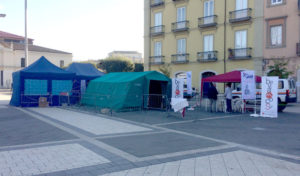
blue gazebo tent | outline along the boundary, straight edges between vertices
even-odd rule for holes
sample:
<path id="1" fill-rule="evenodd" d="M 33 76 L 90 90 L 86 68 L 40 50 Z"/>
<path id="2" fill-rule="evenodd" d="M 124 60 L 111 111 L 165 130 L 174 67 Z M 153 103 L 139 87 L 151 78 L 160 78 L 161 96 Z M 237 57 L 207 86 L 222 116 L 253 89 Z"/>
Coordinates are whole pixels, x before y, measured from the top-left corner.
<path id="1" fill-rule="evenodd" d="M 18 106 L 38 106 L 38 101 L 40 97 L 46 97 L 49 102 L 50 102 L 50 106 L 55 106 L 59 105 L 59 97 L 61 93 L 67 93 L 71 92 L 72 86 L 72 82 L 75 77 L 75 74 L 64 70 L 56 66 L 50 62 L 43 56 L 41 58 L 26 68 L 17 72 L 13 72 L 13 92 L 11 100 L 9 105 Z"/>
<path id="2" fill-rule="evenodd" d="M 71 99 L 71 104 L 76 103 L 80 101 L 81 94 L 84 93 L 85 90 L 90 80 L 92 80 L 96 78 L 98 78 L 104 75 L 105 73 L 102 72 L 95 68 L 95 66 L 89 63 L 73 63 L 65 70 L 76 74 L 75 78 L 73 82 L 72 94 Z"/>

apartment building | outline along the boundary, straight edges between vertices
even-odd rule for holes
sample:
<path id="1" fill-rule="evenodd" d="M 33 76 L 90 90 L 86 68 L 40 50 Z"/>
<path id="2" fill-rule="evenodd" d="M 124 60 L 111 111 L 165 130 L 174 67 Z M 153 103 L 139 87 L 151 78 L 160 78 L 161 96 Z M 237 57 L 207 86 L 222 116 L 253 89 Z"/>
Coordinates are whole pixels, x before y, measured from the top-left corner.
<path id="1" fill-rule="evenodd" d="M 144 61 L 142 57 L 142 54 L 136 51 L 113 51 L 109 53 L 108 56 L 111 57 L 125 57 L 129 59 L 134 63 L 143 63 Z"/>
<path id="2" fill-rule="evenodd" d="M 24 37 L 9 33 L 8 32 L 0 31 L 0 88 L 11 88 L 12 80 L 12 73 L 19 70 L 23 69 L 26 65 L 24 49 L 25 48 L 24 41 Z M 66 66 L 72 62 L 72 54 L 67 52 L 61 51 L 40 46 L 34 44 L 32 39 L 28 39 L 28 44 L 29 42 L 28 49 L 28 66 L 37 60 L 42 56 L 45 56 L 48 60 L 57 66 L 62 67 Z"/>
<path id="3" fill-rule="evenodd" d="M 275 60 L 287 62 L 288 60 L 288 70 L 294 73 L 291 75 L 296 78 L 297 72 L 300 68 L 300 16 L 299 4 L 298 0 L 264 0 L 264 49 L 264 71 L 266 75 L 269 71 L 268 66 L 273 64 Z"/>
<path id="4" fill-rule="evenodd" d="M 144 29 L 144 46 L 145 70 L 155 70 L 159 71 L 161 67 L 168 68 L 171 73 L 171 77 L 176 77 L 183 74 L 188 71 L 192 71 L 192 85 L 200 91 L 201 79 L 205 77 L 235 70 L 244 70 L 248 69 L 255 70 L 258 75 L 262 75 L 263 59 L 263 29 L 264 21 L 263 17 L 264 1 L 260 0 L 144 0 L 145 7 L 144 16 L 145 20 Z"/>

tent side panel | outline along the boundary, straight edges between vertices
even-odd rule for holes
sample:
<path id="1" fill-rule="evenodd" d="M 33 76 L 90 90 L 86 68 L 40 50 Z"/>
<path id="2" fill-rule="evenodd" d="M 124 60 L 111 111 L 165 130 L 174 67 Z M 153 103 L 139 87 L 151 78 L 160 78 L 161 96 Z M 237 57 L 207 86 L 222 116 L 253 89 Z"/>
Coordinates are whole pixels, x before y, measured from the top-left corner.
<path id="1" fill-rule="evenodd" d="M 15 106 L 20 106 L 20 100 L 21 102 L 20 95 L 21 97 L 20 88 L 20 72 L 17 72 L 13 73 L 13 91 L 12 96 L 10 101 L 10 105 Z"/>

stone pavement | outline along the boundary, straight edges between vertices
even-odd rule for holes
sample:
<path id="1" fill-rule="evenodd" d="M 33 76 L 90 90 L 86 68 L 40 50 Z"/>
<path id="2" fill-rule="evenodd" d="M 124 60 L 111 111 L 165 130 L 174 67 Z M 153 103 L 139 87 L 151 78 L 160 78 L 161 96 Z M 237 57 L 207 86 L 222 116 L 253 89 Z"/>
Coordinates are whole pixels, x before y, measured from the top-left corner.
<path id="1" fill-rule="evenodd" d="M 253 119 L 246 115 L 235 115 L 223 116 L 219 114 L 211 114 L 203 113 L 196 118 L 181 119 L 176 117 L 161 117 L 157 113 L 150 114 L 154 119 L 145 119 L 142 112 L 115 114 L 116 117 L 59 108 L 18 108 L 7 106 L 7 95 L 2 96 L 0 92 L 0 135 L 0 176 L 21 175 L 45 175 L 49 176 L 70 175 L 98 176 L 102 175 L 111 176 L 115 175 L 124 176 L 176 176 L 180 175 L 189 176 L 220 176 L 224 175 L 231 176 L 242 175 L 257 176 L 279 176 L 283 175 L 292 176 L 300 175 L 300 138 L 299 121 L 300 117 L 298 112 L 289 112 L 285 114 L 281 114 L 279 119 Z"/>

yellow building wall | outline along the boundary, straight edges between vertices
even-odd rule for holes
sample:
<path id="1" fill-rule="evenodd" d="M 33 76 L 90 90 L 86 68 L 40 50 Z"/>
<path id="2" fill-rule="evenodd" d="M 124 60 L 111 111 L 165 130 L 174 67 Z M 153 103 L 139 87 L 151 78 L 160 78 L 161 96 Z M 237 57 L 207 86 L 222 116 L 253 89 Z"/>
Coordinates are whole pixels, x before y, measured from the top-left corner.
<path id="1" fill-rule="evenodd" d="M 235 32 L 241 30 L 247 30 L 247 47 L 252 47 L 252 53 L 255 52 L 255 46 L 253 46 L 254 30 L 253 20 L 257 20 L 254 17 L 251 22 L 234 24 L 229 23 L 229 12 L 235 10 L 235 0 L 227 0 L 226 31 L 226 47 L 224 48 L 224 17 L 225 0 L 214 0 L 214 12 L 217 16 L 217 22 L 218 24 L 216 28 L 198 29 L 198 18 L 204 16 L 204 0 L 191 0 L 174 3 L 172 0 L 165 0 L 165 5 L 160 7 L 150 8 L 151 18 L 150 26 L 145 23 L 145 28 L 154 26 L 154 14 L 158 12 L 162 12 L 163 19 L 161 24 L 165 25 L 165 34 L 161 36 L 151 37 L 149 35 L 144 38 L 149 37 L 150 52 L 150 56 L 154 56 L 154 43 L 158 41 L 162 41 L 162 55 L 165 56 L 165 65 L 169 65 L 172 79 L 176 73 L 181 72 L 192 71 L 192 85 L 200 91 L 201 78 L 201 74 L 207 71 L 213 72 L 217 74 L 221 74 L 224 73 L 224 59 L 226 59 L 226 72 L 236 70 L 250 69 L 251 70 L 255 69 L 253 59 L 245 60 L 228 60 L 228 49 L 230 48 L 234 49 L 235 43 Z M 214 50 L 218 51 L 218 61 L 214 62 L 197 62 L 197 52 L 203 52 L 203 39 L 205 35 L 214 35 Z M 189 63 L 185 64 L 171 64 L 171 55 L 176 54 L 177 46 L 177 39 L 181 38 L 186 38 L 186 50 L 189 55 Z M 189 22 L 189 31 L 187 32 L 176 33 L 172 32 L 172 23 L 176 22 L 177 8 L 186 6 L 186 18 Z M 254 0 L 248 0 L 248 8 L 254 8 Z M 149 69 L 159 71 L 159 65 L 150 65 Z M 145 65 L 149 64 L 149 56 L 145 56 Z M 224 58 L 224 49 L 226 51 L 226 55 Z M 252 17 L 254 13 L 252 10 Z"/>

